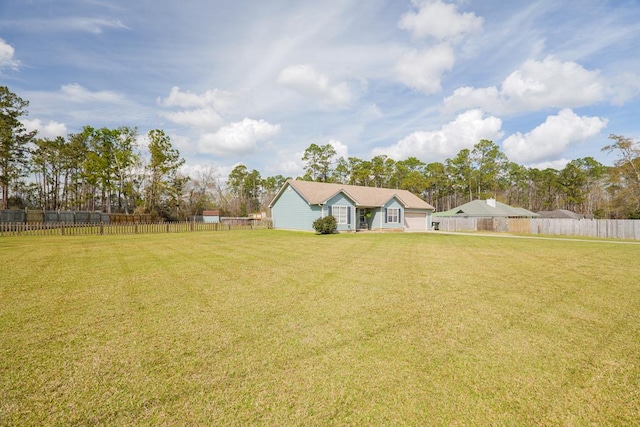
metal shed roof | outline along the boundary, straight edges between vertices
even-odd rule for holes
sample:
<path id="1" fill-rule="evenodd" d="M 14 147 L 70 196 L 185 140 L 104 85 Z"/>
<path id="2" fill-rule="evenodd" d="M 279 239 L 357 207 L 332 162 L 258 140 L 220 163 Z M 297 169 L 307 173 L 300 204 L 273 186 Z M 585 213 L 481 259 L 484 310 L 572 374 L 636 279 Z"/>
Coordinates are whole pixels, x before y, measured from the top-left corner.
<path id="1" fill-rule="evenodd" d="M 512 207 L 503 203 L 490 199 L 488 200 L 475 200 L 464 204 L 451 210 L 435 213 L 434 216 L 447 217 L 461 216 L 472 217 L 537 217 L 538 214 L 523 208 Z"/>

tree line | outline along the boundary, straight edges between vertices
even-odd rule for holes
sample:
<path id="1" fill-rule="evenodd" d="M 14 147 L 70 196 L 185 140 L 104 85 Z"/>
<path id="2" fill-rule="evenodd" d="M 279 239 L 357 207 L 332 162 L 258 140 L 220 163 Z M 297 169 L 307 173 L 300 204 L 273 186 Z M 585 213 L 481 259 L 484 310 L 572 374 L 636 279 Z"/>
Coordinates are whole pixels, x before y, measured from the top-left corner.
<path id="1" fill-rule="evenodd" d="M 494 198 L 507 204 L 525 208 L 535 212 L 564 209 L 599 218 L 640 218 L 640 145 L 623 136 L 611 135 L 612 143 L 601 149 L 607 152 L 616 152 L 619 156 L 614 166 L 605 166 L 590 156 L 570 161 L 562 170 L 529 168 L 510 161 L 494 142 L 482 139 L 470 149 L 462 149 L 453 157 L 441 162 L 426 163 L 413 156 L 399 162 L 384 155 L 378 155 L 367 161 L 356 157 L 338 158 L 333 146 L 311 144 L 304 152 L 305 173 L 302 179 L 356 185 L 405 189 L 415 193 L 434 206 L 437 212 L 447 210 L 476 199 Z"/>
<path id="2" fill-rule="evenodd" d="M 249 171 L 245 165 L 236 166 L 225 181 L 221 180 L 213 166 L 199 170 L 188 176 L 180 171 L 185 162 L 167 134 L 161 128 L 147 132 L 145 143 L 141 145 L 137 128 L 122 126 L 114 129 L 85 126 L 81 132 L 54 138 L 42 138 L 34 131 L 28 131 L 20 119 L 28 115 L 27 108 L 30 103 L 13 93 L 6 87 L 0 86 L 0 209 L 19 209 L 97 211 L 105 213 L 150 214 L 154 220 L 185 220 L 208 209 L 219 209 L 224 216 L 245 216 L 250 213 L 265 211 L 271 198 L 287 179 L 282 176 L 263 178 L 257 170 Z"/>
<path id="3" fill-rule="evenodd" d="M 28 102 L 9 91 L 8 87 L 0 87 L 0 209 L 23 208 L 50 210 L 86 210 L 110 213 L 148 213 L 157 219 L 182 220 L 208 209 L 219 209 L 224 216 L 243 216 L 255 212 L 267 212 L 270 201 L 288 178 L 281 175 L 262 177 L 259 171 L 239 163 L 223 181 L 212 166 L 188 176 L 180 172 L 184 160 L 167 135 L 160 129 L 148 131 L 146 146 L 140 146 L 137 129 L 124 126 L 113 129 L 85 126 L 81 132 L 51 139 L 38 137 L 37 132 L 28 132 L 19 119 L 27 114 Z M 640 218 L 640 148 L 637 142 L 619 135 L 610 135 L 611 143 L 601 149 L 607 152 L 615 152 L 618 158 L 613 166 L 604 166 L 591 156 L 571 161 L 562 170 L 529 168 L 510 161 L 493 141 L 481 140 L 471 149 L 464 149 L 443 162 L 426 163 L 415 157 L 397 161 L 384 155 L 378 155 L 368 160 L 355 157 L 338 157 L 333 146 L 312 144 L 303 152 L 304 174 L 297 179 L 410 190 L 433 205 L 437 211 L 447 210 L 472 200 L 492 197 L 505 203 L 534 211 L 564 209 L 599 218 Z"/>

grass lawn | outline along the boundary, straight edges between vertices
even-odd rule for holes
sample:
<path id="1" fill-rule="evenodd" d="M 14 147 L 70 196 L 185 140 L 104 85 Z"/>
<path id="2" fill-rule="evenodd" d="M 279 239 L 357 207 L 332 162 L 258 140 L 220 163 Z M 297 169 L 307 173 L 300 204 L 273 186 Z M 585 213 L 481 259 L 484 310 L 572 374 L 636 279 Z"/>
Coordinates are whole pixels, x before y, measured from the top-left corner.
<path id="1" fill-rule="evenodd" d="M 488 425 L 630 425 L 640 421 L 640 246 L 606 243 L 498 238 L 439 234 L 377 234 L 318 236 L 308 233 L 265 230 L 152 235 L 0 238 L 0 425 Z"/>

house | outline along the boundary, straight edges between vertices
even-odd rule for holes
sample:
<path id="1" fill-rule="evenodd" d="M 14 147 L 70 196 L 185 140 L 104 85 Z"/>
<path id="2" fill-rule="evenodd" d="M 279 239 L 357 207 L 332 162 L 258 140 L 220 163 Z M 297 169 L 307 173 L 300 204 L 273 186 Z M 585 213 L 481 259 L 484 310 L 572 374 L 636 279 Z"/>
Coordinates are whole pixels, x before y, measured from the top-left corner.
<path id="1" fill-rule="evenodd" d="M 431 216 L 435 208 L 407 190 L 401 190 L 294 180 L 288 180 L 278 192 L 270 204 L 274 229 L 313 230 L 312 224 L 316 219 L 330 215 L 336 218 L 338 225 L 338 231 L 381 230 L 423 231 L 430 229 Z"/>
<path id="2" fill-rule="evenodd" d="M 537 217 L 539 215 L 523 208 L 513 207 L 497 201 L 494 199 L 488 199 L 486 200 L 474 200 L 447 211 L 435 213 L 434 217 L 462 217 L 493 218 L 500 217 L 507 218 L 530 218 Z"/>

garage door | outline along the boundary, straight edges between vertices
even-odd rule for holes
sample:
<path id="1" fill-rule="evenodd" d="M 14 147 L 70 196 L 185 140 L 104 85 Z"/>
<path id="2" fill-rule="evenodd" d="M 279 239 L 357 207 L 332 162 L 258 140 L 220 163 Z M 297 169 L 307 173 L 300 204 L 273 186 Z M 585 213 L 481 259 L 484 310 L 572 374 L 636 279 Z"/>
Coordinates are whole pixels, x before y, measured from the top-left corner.
<path id="1" fill-rule="evenodd" d="M 404 226 L 406 231 L 426 231 L 426 213 L 405 212 L 404 222 Z"/>

